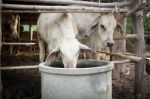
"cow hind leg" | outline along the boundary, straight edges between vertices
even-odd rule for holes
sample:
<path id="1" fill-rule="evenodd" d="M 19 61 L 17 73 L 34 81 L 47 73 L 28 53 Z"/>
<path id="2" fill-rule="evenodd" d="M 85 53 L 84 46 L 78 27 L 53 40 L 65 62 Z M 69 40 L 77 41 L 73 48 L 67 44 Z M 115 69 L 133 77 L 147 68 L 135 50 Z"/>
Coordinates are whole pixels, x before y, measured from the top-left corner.
<path id="1" fill-rule="evenodd" d="M 9 49 L 10 55 L 13 55 L 13 45 L 10 45 Z"/>
<path id="2" fill-rule="evenodd" d="M 13 49 L 13 54 L 16 55 L 14 54 L 19 54 L 20 50 L 20 46 L 18 45 L 14 45 L 12 49 Z M 14 37 L 14 42 L 20 42 L 20 39 L 18 35 L 15 39 Z"/>

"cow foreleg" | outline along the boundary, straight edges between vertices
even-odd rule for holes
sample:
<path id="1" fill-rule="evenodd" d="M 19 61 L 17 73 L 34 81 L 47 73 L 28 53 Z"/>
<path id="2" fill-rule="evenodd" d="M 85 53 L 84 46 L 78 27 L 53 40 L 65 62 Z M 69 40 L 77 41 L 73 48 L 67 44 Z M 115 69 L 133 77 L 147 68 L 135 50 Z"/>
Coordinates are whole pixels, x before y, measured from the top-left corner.
<path id="1" fill-rule="evenodd" d="M 93 59 L 95 59 L 99 60 L 100 59 L 99 54 L 100 53 L 93 53 Z"/>
<path id="2" fill-rule="evenodd" d="M 45 46 L 43 40 L 42 40 L 39 38 L 38 42 L 39 40 L 39 48 L 40 52 L 39 50 L 39 56 L 40 62 L 44 62 L 45 56 Z"/>

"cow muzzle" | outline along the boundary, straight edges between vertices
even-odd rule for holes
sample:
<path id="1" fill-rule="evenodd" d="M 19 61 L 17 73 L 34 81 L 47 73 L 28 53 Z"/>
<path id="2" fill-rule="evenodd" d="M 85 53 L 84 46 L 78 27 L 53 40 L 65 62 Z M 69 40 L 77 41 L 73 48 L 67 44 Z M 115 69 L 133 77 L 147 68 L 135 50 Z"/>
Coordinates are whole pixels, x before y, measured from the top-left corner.
<path id="1" fill-rule="evenodd" d="M 114 44 L 114 42 L 107 42 L 106 45 L 108 47 L 112 47 Z"/>
<path id="2" fill-rule="evenodd" d="M 76 64 L 78 64 L 76 62 L 68 61 L 66 62 L 64 62 L 64 67 L 67 68 L 76 68 Z"/>

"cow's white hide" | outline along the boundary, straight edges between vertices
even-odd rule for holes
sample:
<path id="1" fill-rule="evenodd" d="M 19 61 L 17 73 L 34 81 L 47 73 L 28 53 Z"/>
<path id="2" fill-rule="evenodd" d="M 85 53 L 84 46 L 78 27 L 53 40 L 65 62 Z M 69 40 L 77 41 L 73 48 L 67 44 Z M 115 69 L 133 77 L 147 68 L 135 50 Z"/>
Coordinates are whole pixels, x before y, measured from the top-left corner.
<path id="1" fill-rule="evenodd" d="M 114 45 L 113 34 L 116 27 L 117 23 L 115 19 L 115 18 L 112 13 L 108 14 L 91 13 L 73 13 L 73 17 L 75 21 L 75 23 L 77 26 L 77 28 L 79 32 L 77 36 L 78 39 L 83 43 L 87 45 L 91 48 L 95 50 L 95 51 L 99 50 L 100 51 L 104 50 L 108 47 L 112 47 L 113 43 Z M 90 54 L 90 58 L 94 58 L 99 59 L 100 59 L 102 54 L 95 53 L 91 56 Z"/>

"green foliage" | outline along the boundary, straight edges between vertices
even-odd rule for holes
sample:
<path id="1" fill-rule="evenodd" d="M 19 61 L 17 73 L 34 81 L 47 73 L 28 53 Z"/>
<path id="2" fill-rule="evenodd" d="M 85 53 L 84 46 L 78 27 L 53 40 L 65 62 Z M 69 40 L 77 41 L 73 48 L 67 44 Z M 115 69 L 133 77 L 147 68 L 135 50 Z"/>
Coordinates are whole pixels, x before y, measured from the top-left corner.
<path id="1" fill-rule="evenodd" d="M 143 18 L 144 20 L 144 31 L 145 35 L 150 35 L 150 11 L 149 13 L 145 13 Z M 130 17 L 129 17 L 127 21 L 128 21 L 127 24 L 127 31 L 126 29 L 127 33 L 132 33 L 132 29 L 133 29 L 132 25 L 132 21 Z"/>
<path id="2" fill-rule="evenodd" d="M 150 35 L 150 12 L 144 12 L 143 18 L 144 32 L 145 35 Z M 131 32 L 132 34 L 132 29 L 133 29 L 132 25 L 132 21 L 131 17 L 128 17 L 127 24 L 127 26 L 126 30 L 127 28 L 126 32 L 130 34 Z M 145 46 L 146 50 L 150 51 L 150 40 L 146 40 L 146 45 Z M 150 0 L 147 0 L 147 2 L 146 6 L 150 8 Z"/>
<path id="3" fill-rule="evenodd" d="M 132 33 L 132 21 L 130 16 L 127 20 L 126 30 L 126 34 L 127 32 L 128 34 Z"/>
<path id="4" fill-rule="evenodd" d="M 150 45 L 149 44 L 145 44 L 145 49 L 148 51 L 150 51 Z"/>
<path id="5" fill-rule="evenodd" d="M 23 29 L 23 32 L 29 32 L 29 25 L 22 25 Z"/>
<path id="6" fill-rule="evenodd" d="M 38 31 L 37 30 L 37 26 L 36 25 L 32 25 L 31 30 L 34 32 Z"/>
<path id="7" fill-rule="evenodd" d="M 29 25 L 22 25 L 23 29 L 23 32 L 29 32 L 30 30 L 29 29 Z M 37 30 L 37 26 L 36 25 L 32 25 L 31 27 L 31 31 L 36 32 Z"/>
<path id="8" fill-rule="evenodd" d="M 150 35 L 150 12 L 146 14 L 144 14 L 144 31 L 146 35 Z"/>
<path id="9" fill-rule="evenodd" d="M 146 12 L 148 13 L 144 13 L 144 34 L 146 35 L 150 35 L 150 12 Z M 146 44 L 148 44 L 149 44 L 149 46 L 147 45 L 146 46 L 146 50 L 149 50 L 150 51 L 150 40 L 146 40 Z M 147 3 L 146 7 L 150 7 L 150 0 L 147 0 Z"/>
<path id="10" fill-rule="evenodd" d="M 144 31 L 145 35 L 150 35 L 150 15 L 146 14 L 144 16 Z M 150 40 L 146 40 L 145 43 L 146 41 L 146 45 L 145 46 L 146 50 L 150 51 Z M 150 14 L 150 13 L 149 12 L 149 14 Z"/>
<path id="11" fill-rule="evenodd" d="M 150 12 L 146 12 L 145 14 L 144 12 L 144 31 L 146 35 L 150 35 Z M 147 0 L 146 7 L 149 8 L 150 8 L 150 0 Z"/>

